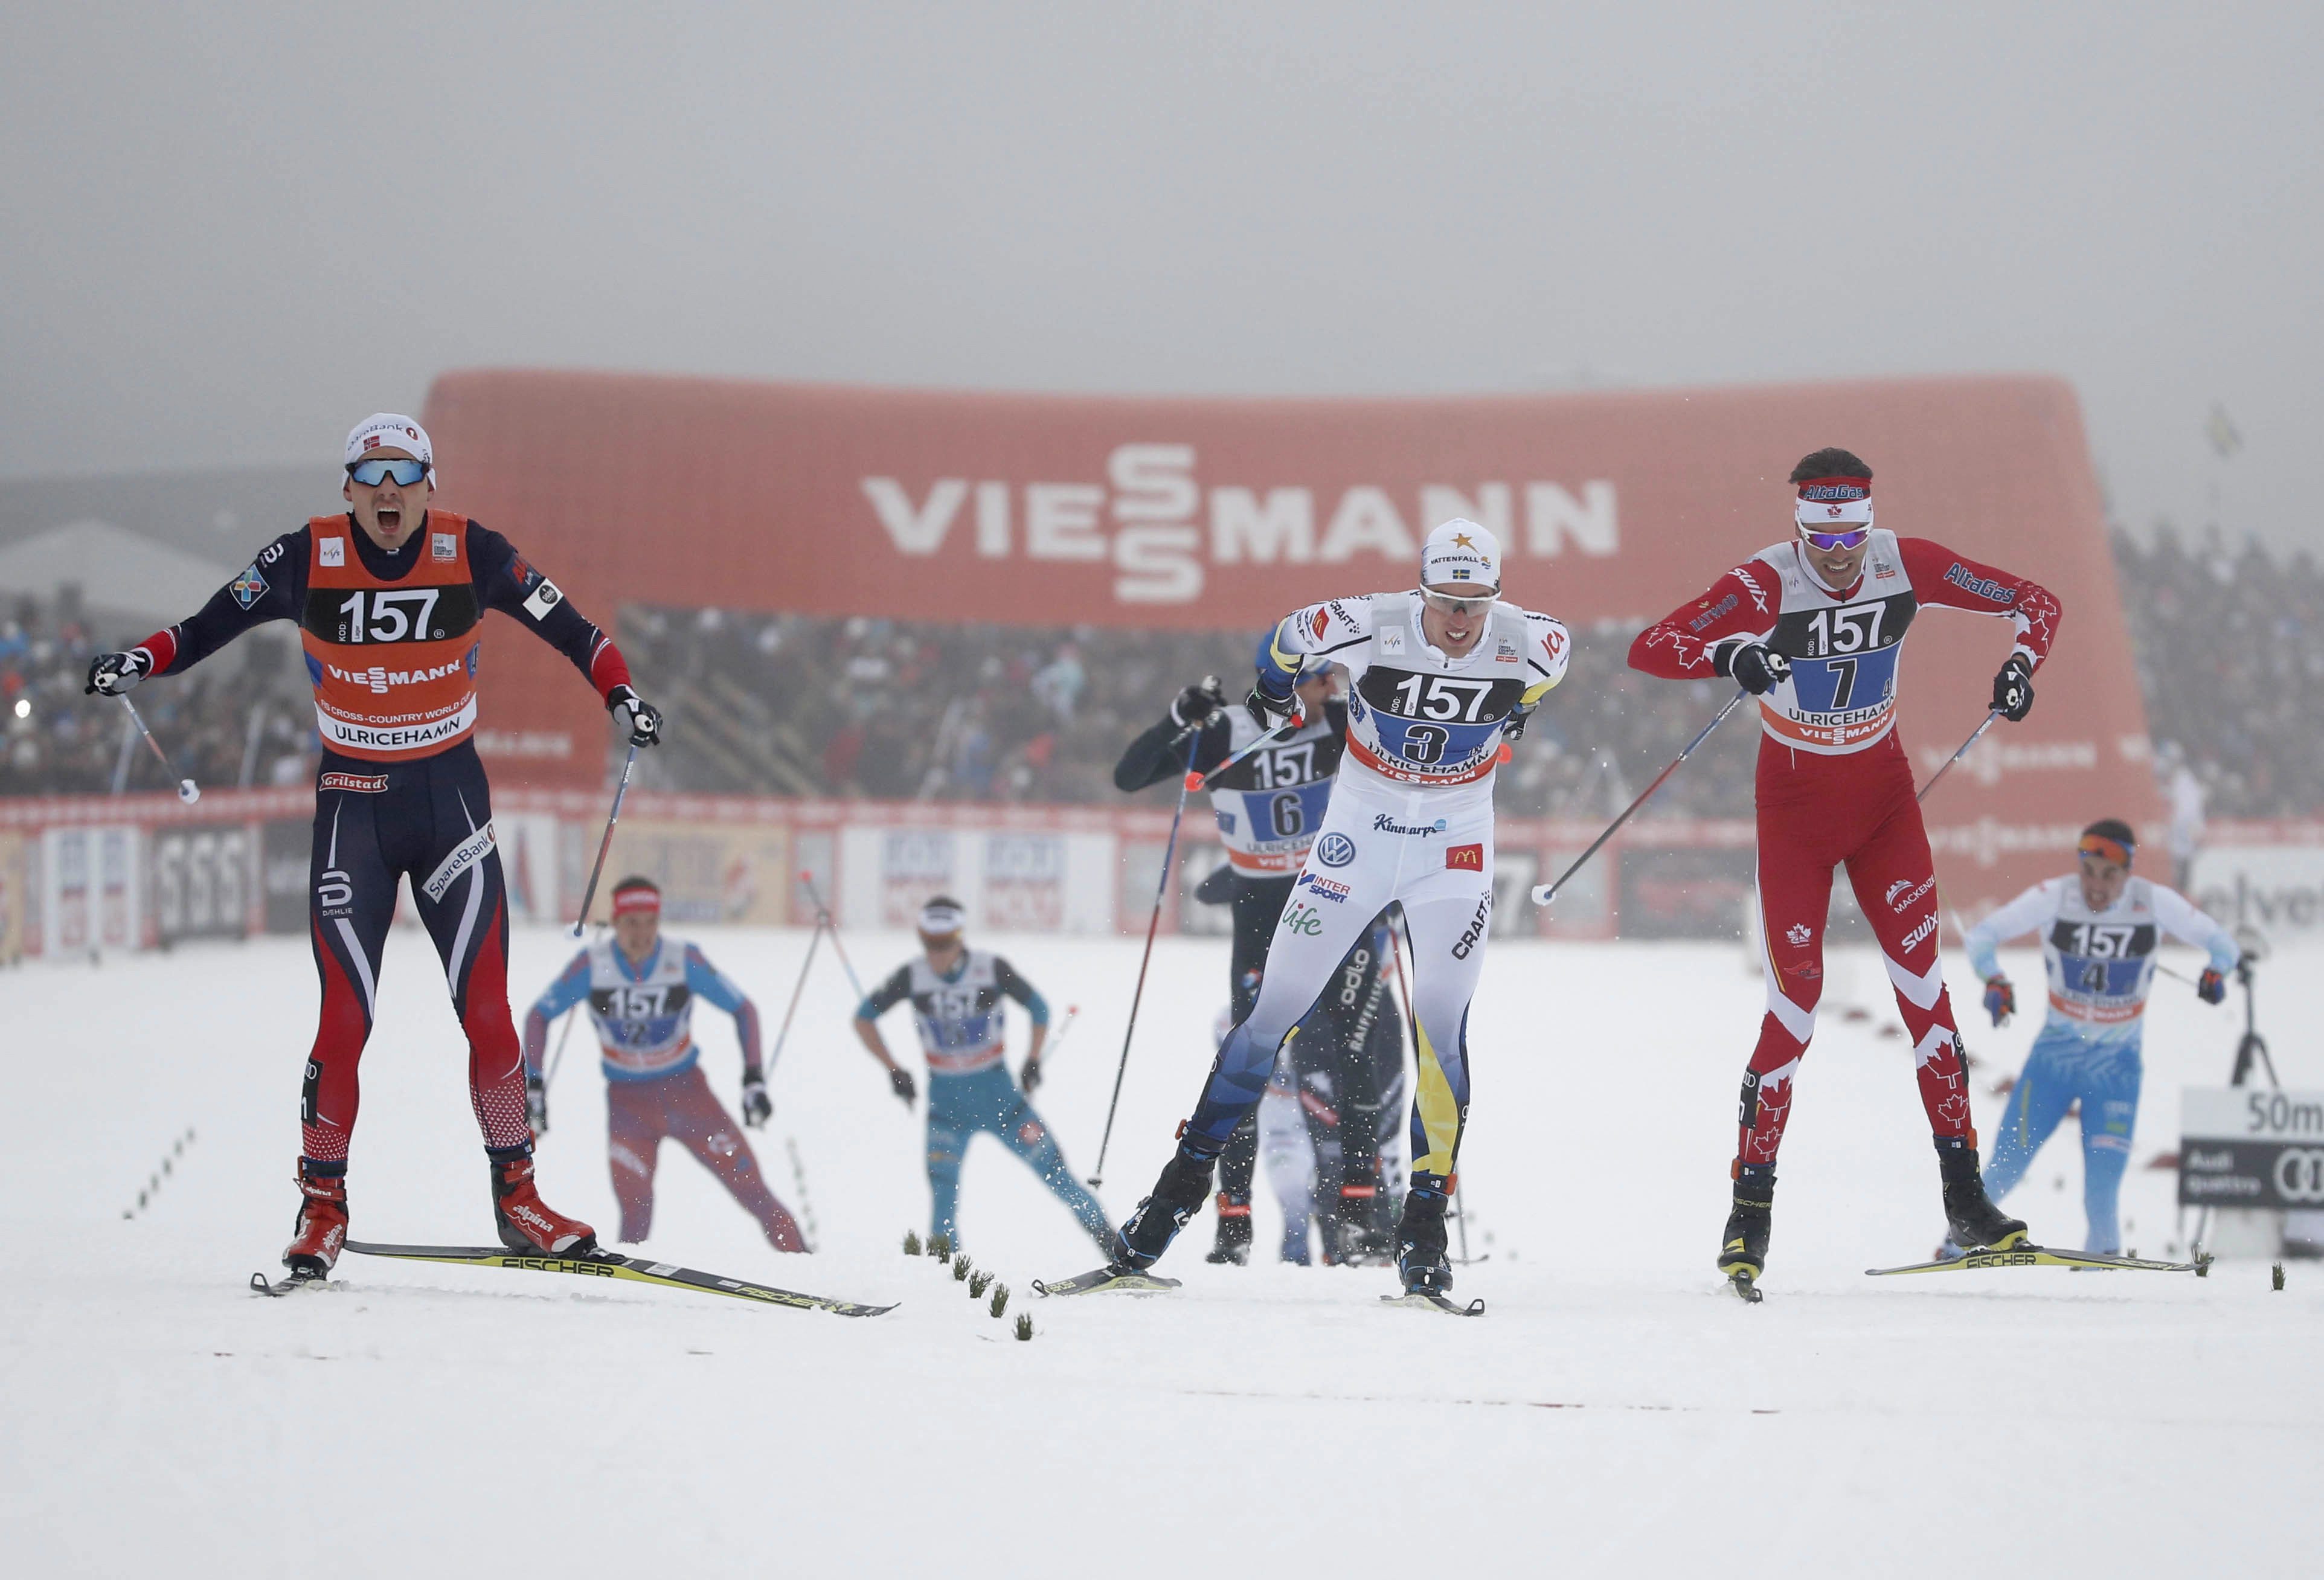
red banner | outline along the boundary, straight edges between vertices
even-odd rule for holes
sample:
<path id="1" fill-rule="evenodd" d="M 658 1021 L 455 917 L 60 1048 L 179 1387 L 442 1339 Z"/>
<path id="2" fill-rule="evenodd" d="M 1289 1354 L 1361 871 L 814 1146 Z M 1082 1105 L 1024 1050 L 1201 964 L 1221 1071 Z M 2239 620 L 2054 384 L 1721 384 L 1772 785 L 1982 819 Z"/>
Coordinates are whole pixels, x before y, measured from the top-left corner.
<path id="1" fill-rule="evenodd" d="M 483 372 L 438 379 L 426 405 L 447 504 L 505 532 L 591 616 L 610 626 L 622 603 L 881 616 L 909 621 L 1258 630 L 1316 597 L 1411 586 L 1421 537 L 1455 513 L 1483 522 L 1502 539 L 1509 597 L 1575 624 L 1658 616 L 1792 527 L 1791 463 L 1826 443 L 1852 448 L 1877 467 L 1881 525 L 2037 578 L 2061 597 L 2066 619 L 2031 720 L 1997 728 L 1932 802 L 1949 860 L 2017 844 L 1991 829 L 2067 828 L 2100 816 L 2153 817 L 2143 710 L 2077 402 L 2065 383 L 2041 378 L 1962 378 L 1685 392 L 1393 401 L 1124 399 L 918 393 L 614 375 Z M 546 649 L 502 638 L 488 644 L 480 744 L 503 782 L 574 786 L 599 781 L 607 727 L 588 694 Z M 1904 736 L 1924 773 L 1977 725 L 2011 633 L 2006 624 L 1941 611 L 1915 624 L 1900 688 Z M 1593 675 L 1579 664 L 1558 699 L 1585 742 Z"/>

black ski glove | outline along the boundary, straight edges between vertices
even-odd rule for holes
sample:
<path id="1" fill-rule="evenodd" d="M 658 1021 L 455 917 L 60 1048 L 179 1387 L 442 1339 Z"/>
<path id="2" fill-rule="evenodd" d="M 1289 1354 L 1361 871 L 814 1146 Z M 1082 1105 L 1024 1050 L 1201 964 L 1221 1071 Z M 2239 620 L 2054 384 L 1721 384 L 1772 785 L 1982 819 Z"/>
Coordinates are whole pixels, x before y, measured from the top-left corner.
<path id="1" fill-rule="evenodd" d="M 745 1070 L 742 1087 L 742 1114 L 746 1127 L 756 1129 L 763 1126 L 771 1115 L 772 1105 L 762 1070 Z"/>
<path id="2" fill-rule="evenodd" d="M 608 709 L 630 729 L 629 745 L 643 748 L 658 744 L 661 738 L 662 716 L 658 708 L 647 702 L 626 684 L 614 687 L 608 701 Z"/>
<path id="3" fill-rule="evenodd" d="M 122 696 L 136 685 L 150 672 L 151 661 L 143 651 L 101 653 L 91 661 L 84 695 Z"/>
<path id="4" fill-rule="evenodd" d="M 1043 1079 L 1043 1072 L 1038 1056 L 1028 1056 L 1022 1067 L 1019 1078 L 1021 1089 L 1028 1095 L 1037 1091 Z"/>
<path id="5" fill-rule="evenodd" d="M 890 1080 L 893 1094 L 908 1107 L 915 1104 L 917 1097 L 917 1086 L 909 1071 L 900 1067 L 896 1067 L 890 1070 Z"/>
<path id="6" fill-rule="evenodd" d="M 1261 683 L 1254 685 L 1246 700 L 1246 706 L 1251 716 L 1263 731 L 1272 730 L 1298 716 L 1298 703 L 1296 695 L 1288 693 L 1279 697 L 1270 692 Z"/>
<path id="7" fill-rule="evenodd" d="M 1788 658 L 1759 642 L 1748 642 L 1738 647 L 1718 649 L 1713 667 L 1720 673 L 1734 679 L 1744 689 L 1762 696 L 1782 683 L 1791 674 Z"/>
<path id="8" fill-rule="evenodd" d="M 1512 743 L 1521 739 L 1535 711 L 1533 707 L 1521 707 L 1514 709 L 1502 724 L 1502 740 L 1507 743 Z"/>
<path id="9" fill-rule="evenodd" d="M 1991 707 L 2013 723 L 2021 721 L 2029 714 L 2034 699 L 2034 689 L 2031 684 L 2032 664 L 2022 653 L 2013 653 L 1995 677 Z"/>
<path id="10" fill-rule="evenodd" d="M 525 1078 L 525 1095 L 530 1123 L 536 1138 L 547 1134 L 549 1127 L 549 1117 L 544 1078 L 539 1074 L 528 1073 Z"/>
<path id="11" fill-rule="evenodd" d="M 1226 701 L 1222 682 L 1216 676 L 1206 676 L 1200 683 L 1185 688 L 1173 701 L 1169 711 L 1172 721 L 1182 728 L 1194 725 L 1204 720 Z"/>

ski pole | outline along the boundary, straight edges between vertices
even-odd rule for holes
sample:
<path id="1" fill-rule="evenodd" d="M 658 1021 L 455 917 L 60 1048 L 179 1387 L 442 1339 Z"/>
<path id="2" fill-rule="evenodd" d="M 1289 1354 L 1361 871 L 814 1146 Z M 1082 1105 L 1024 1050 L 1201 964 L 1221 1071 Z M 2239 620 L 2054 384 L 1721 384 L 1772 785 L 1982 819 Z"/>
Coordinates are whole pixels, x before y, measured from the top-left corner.
<path id="1" fill-rule="evenodd" d="M 1066 1015 L 1056 1034 L 1048 1039 L 1044 1051 L 1044 1060 L 1053 1058 L 1058 1049 L 1062 1046 L 1078 1014 L 1078 1005 L 1069 1005 Z"/>
<path id="2" fill-rule="evenodd" d="M 1182 779 L 1166 849 L 1127 1025 L 1097 1162 L 1088 1184 L 1100 1187 L 1127 1065 L 1162 907 L 1174 868 L 1175 849 L 1189 791 L 1200 781 L 1192 766 L 1195 750 L 1195 736 L 1188 736 L 1186 773 Z"/>
<path id="3" fill-rule="evenodd" d="M 1193 753 L 1190 748 L 1185 787 L 1192 790 L 1207 789 L 1231 769 L 1286 734 L 1305 726 L 1305 713 L 1296 713 L 1231 754 L 1207 773 L 1196 774 L 1192 767 Z M 1199 733 L 1191 729 L 1189 734 Z"/>
<path id="4" fill-rule="evenodd" d="M 579 914 L 572 930 L 572 936 L 577 938 L 583 936 L 589 910 L 610 849 L 610 845 L 639 749 L 638 744 L 632 744 L 627 754 L 593 869 L 586 886 Z"/>
<path id="5" fill-rule="evenodd" d="M 1536 905 L 1547 907 L 1561 890 L 1645 803 L 1749 693 L 1739 689 L 1646 788 L 1555 881 L 1534 887 L 1530 897 Z"/>
<path id="6" fill-rule="evenodd" d="M 190 804 L 197 802 L 200 795 L 199 787 L 192 777 L 180 777 L 168 756 L 146 725 L 133 699 L 123 693 L 117 698 L 127 710 L 137 730 L 170 777 L 177 781 L 177 792 L 181 802 Z"/>
<path id="7" fill-rule="evenodd" d="M 811 935 L 810 943 L 777 1038 L 766 1062 L 770 1069 L 778 1064 L 803 993 L 812 962 L 825 931 L 825 919 L 819 917 Z"/>
<path id="8" fill-rule="evenodd" d="M 1990 710 L 1985 719 L 1969 735 L 1958 750 L 1940 766 L 1925 785 L 1916 793 L 1916 801 L 1923 800 L 1955 763 L 1959 762 L 1997 719 L 2002 716 L 1999 709 Z"/>
<path id="9" fill-rule="evenodd" d="M 839 936 L 835 921 L 818 892 L 811 871 L 802 870 L 800 878 L 816 909 L 820 925 L 831 938 L 835 950 L 860 1002 L 869 996 L 849 961 Z"/>
<path id="10" fill-rule="evenodd" d="M 579 1007 L 576 1006 L 575 1010 L 569 1011 L 564 1018 L 564 1026 L 560 1031 L 558 1042 L 543 1075 L 543 1086 L 544 1094 L 551 1084 L 559 1067 L 566 1042 L 579 1014 Z"/>

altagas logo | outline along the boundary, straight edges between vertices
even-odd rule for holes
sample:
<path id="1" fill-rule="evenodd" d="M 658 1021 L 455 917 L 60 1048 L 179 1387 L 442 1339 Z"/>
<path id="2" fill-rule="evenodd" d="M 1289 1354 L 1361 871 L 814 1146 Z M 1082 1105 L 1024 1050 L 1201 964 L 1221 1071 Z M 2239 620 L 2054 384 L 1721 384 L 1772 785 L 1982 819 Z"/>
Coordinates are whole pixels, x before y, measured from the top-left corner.
<path id="1" fill-rule="evenodd" d="M 1585 480 L 1576 489 L 1545 480 L 1422 483 L 1403 492 L 1372 482 L 1335 489 L 1245 477 L 1214 483 L 1200 475 L 1196 448 L 1185 443 L 1137 442 L 1117 445 L 1103 457 L 1104 482 L 865 476 L 858 487 L 898 553 L 910 558 L 944 553 L 964 517 L 977 559 L 1052 560 L 1111 566 L 1115 600 L 1131 604 L 1184 604 L 1201 597 L 1212 566 L 1386 562 L 1406 575 L 1431 525 L 1458 516 L 1483 523 L 1515 554 L 1555 559 L 1571 549 L 1586 557 L 1611 557 L 1620 546 L 1615 485 L 1605 478 Z"/>

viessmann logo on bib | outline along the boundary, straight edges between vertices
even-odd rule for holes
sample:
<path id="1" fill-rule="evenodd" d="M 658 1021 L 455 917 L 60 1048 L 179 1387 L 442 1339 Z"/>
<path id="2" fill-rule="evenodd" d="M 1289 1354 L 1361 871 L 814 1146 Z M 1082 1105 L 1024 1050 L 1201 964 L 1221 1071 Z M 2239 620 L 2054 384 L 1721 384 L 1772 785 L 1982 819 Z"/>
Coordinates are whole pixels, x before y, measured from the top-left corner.
<path id="1" fill-rule="evenodd" d="M 1287 480 L 1212 479 L 1203 476 L 1195 446 L 1182 443 L 1133 442 L 1114 447 L 1102 462 L 1106 481 L 1023 481 L 1009 478 L 862 476 L 858 486 L 872 515 L 899 554 L 921 558 L 944 552 L 958 528 L 981 559 L 1050 560 L 1111 565 L 1114 598 L 1122 603 L 1182 604 L 1200 597 L 1211 566 L 1369 562 L 1376 557 L 1406 570 L 1418 556 L 1422 537 L 1434 522 L 1461 516 L 1487 525 L 1512 554 L 1554 559 L 1571 550 L 1585 556 L 1611 557 L 1620 547 L 1616 491 L 1611 480 L 1509 480 L 1456 485 L 1427 483 L 1400 493 L 1373 483 L 1330 490 Z"/>

